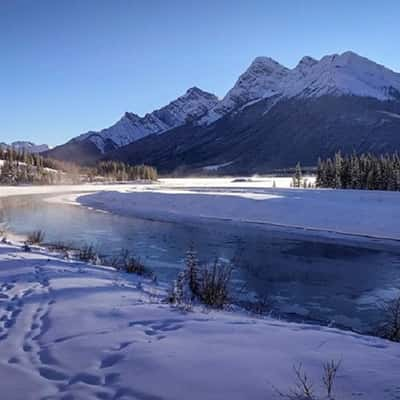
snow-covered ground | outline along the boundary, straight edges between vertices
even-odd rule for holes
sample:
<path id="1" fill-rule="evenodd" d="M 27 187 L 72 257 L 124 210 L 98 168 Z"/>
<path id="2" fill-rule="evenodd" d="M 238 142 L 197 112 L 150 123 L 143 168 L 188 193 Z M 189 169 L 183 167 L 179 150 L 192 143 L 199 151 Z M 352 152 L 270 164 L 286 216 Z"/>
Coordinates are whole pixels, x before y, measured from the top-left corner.
<path id="1" fill-rule="evenodd" d="M 400 192 L 341 190 L 289 189 L 291 178 L 268 178 L 254 177 L 241 179 L 223 178 L 201 178 L 163 179 L 153 184 L 121 184 L 109 185 L 99 184 L 52 186 L 0 187 L 0 197 L 16 195 L 43 194 L 54 194 L 53 202 L 79 203 L 86 206 L 124 215 L 140 216 L 170 220 L 210 218 L 250 223 L 259 223 L 324 232 L 331 232 L 383 238 L 400 239 L 400 226 L 397 222 L 400 218 Z M 314 178 L 308 178 L 311 183 Z"/>
<path id="2" fill-rule="evenodd" d="M 400 226 L 397 222 L 400 218 L 400 193 L 393 192 L 341 190 L 279 189 L 285 185 L 278 180 L 278 188 L 274 189 L 263 181 L 233 183 L 225 179 L 181 180 L 165 180 L 160 186 L 150 186 L 122 187 L 85 195 L 63 196 L 63 201 L 78 202 L 83 205 L 123 215 L 140 216 L 171 220 L 207 218 L 213 218 L 240 222 L 277 225 L 286 227 L 316 231 L 395 239 L 400 239 Z"/>
<path id="3" fill-rule="evenodd" d="M 28 185 L 24 186 L 0 186 L 0 197 L 5 197 L 21 195 L 44 194 L 55 194 L 69 192 L 83 192 L 104 191 L 123 190 L 135 188 L 146 188 L 150 187 L 154 189 L 185 187 L 215 187 L 242 188 L 272 188 L 274 180 L 277 188 L 289 188 L 292 179 L 287 177 L 256 177 L 252 178 L 245 178 L 241 179 L 235 178 L 171 178 L 161 179 L 153 184 L 143 183 L 117 184 L 93 184 L 71 185 L 42 185 L 32 186 Z M 314 182 L 314 177 L 307 177 L 308 182 Z M 2 161 L 0 159 L 0 167 Z"/>
<path id="4" fill-rule="evenodd" d="M 276 390 L 287 391 L 295 384 L 293 365 L 302 364 L 319 391 L 323 363 L 329 360 L 341 360 L 335 391 L 337 399 L 357 398 L 375 400 L 395 399 L 399 394 L 398 373 L 400 366 L 400 346 L 384 340 L 331 329 L 259 318 L 237 312 L 206 312 L 199 309 L 185 314 L 161 302 L 164 290 L 137 277 L 58 258 L 40 249 L 27 254 L 18 245 L 0 244 L 0 361 L 1 397 L 8 400 L 47 399 L 138 399 L 142 400 L 217 399 L 241 400 L 246 399 L 279 399 Z"/>

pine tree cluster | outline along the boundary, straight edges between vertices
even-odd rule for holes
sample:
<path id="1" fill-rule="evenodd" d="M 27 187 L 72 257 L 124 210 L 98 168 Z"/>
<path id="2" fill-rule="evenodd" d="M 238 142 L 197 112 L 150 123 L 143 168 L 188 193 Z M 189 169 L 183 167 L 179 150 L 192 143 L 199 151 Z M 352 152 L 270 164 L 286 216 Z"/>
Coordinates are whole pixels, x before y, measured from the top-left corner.
<path id="1" fill-rule="evenodd" d="M 359 155 L 355 154 L 343 156 L 338 151 L 333 158 L 318 161 L 316 182 L 316 186 L 322 188 L 353 189 L 376 190 L 383 190 L 400 191 L 400 157 L 398 153 L 377 156 L 372 154 L 363 154 Z"/>
<path id="2" fill-rule="evenodd" d="M 0 160 L 3 160 L 3 164 L 0 169 L 0 183 L 9 185 L 18 184 L 50 184 L 59 183 L 60 179 L 60 175 L 55 171 L 50 170 L 55 166 L 50 160 L 44 158 L 37 154 L 33 154 L 23 151 L 23 152 L 12 149 L 4 149 L 0 151 Z"/>
<path id="3" fill-rule="evenodd" d="M 94 166 L 90 167 L 81 167 L 72 163 L 65 162 L 43 157 L 38 154 L 34 154 L 23 151 L 22 152 L 11 148 L 0 149 L 0 184 L 8 185 L 27 184 L 41 184 L 80 183 L 94 180 L 97 176 L 103 181 L 119 181 L 144 180 L 156 180 L 158 176 L 155 168 L 144 165 L 133 166 L 121 162 L 109 161 L 100 162 Z"/>
<path id="4" fill-rule="evenodd" d="M 141 165 L 136 166 L 134 165 L 129 165 L 122 162 L 112 161 L 105 161 L 103 162 L 99 162 L 95 168 L 95 172 L 97 175 L 118 181 L 143 180 L 157 180 L 157 170 L 151 166 Z"/>

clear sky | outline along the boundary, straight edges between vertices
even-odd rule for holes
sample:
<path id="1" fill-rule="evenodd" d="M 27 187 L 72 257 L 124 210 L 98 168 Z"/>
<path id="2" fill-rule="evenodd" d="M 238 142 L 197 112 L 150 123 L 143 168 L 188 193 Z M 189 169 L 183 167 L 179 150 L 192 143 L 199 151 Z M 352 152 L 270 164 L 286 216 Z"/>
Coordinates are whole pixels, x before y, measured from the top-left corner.
<path id="1" fill-rule="evenodd" d="M 222 97 L 256 56 L 269 56 L 289 67 L 293 67 L 303 55 L 309 55 L 319 59 L 323 55 L 352 50 L 400 72 L 400 1 L 396 0 L 274 0 L 4 0 L 0 0 L 0 141 L 29 140 L 56 145 L 88 130 L 97 130 L 111 125 L 127 110 L 141 115 L 167 103 L 185 92 L 188 87 L 196 86 Z"/>

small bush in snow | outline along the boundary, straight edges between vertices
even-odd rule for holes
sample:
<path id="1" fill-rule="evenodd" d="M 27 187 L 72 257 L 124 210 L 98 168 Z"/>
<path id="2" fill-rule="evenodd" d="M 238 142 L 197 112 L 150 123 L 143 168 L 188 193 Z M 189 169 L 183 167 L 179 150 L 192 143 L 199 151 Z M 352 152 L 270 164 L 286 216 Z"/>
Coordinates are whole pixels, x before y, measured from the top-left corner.
<path id="1" fill-rule="evenodd" d="M 148 269 L 139 259 L 134 256 L 127 250 L 123 249 L 119 256 L 114 257 L 111 262 L 112 266 L 117 269 L 129 273 L 133 273 L 142 276 L 146 276 L 151 278 L 155 278 L 153 272 Z"/>
<path id="2" fill-rule="evenodd" d="M 217 260 L 211 265 L 205 265 L 201 270 L 199 282 L 199 295 L 202 302 L 207 305 L 212 307 L 221 308 L 229 302 L 229 289 L 232 273 L 232 266 L 221 262 Z"/>
<path id="3" fill-rule="evenodd" d="M 48 246 L 46 246 L 49 250 L 56 251 L 65 252 L 70 250 L 74 250 L 72 246 L 60 241 L 46 245 Z"/>
<path id="4" fill-rule="evenodd" d="M 27 243 L 31 245 L 38 244 L 42 243 L 44 239 L 45 235 L 44 231 L 40 230 L 36 230 L 38 231 L 31 232 L 28 236 L 27 241 Z"/>
<path id="5" fill-rule="evenodd" d="M 336 361 L 332 360 L 325 363 L 324 362 L 323 368 L 324 372 L 322 378 L 324 386 L 326 390 L 328 400 L 329 399 L 333 399 L 332 394 L 333 396 L 333 390 L 337 373 L 338 370 L 340 366 L 340 361 Z"/>
<path id="6" fill-rule="evenodd" d="M 171 303 L 181 306 L 186 305 L 191 307 L 192 303 L 197 300 L 199 302 L 211 307 L 221 308 L 229 302 L 229 294 L 232 271 L 232 266 L 221 262 L 217 259 L 213 264 L 200 264 L 197 258 L 197 254 L 191 246 L 186 255 L 185 264 L 185 269 L 180 273 L 174 282 L 169 294 L 168 299 Z"/>
<path id="7" fill-rule="evenodd" d="M 78 257 L 80 261 L 96 264 L 99 262 L 99 257 L 96 251 L 94 246 L 91 244 L 90 245 L 86 244 L 81 248 L 79 250 Z"/>
<path id="8" fill-rule="evenodd" d="M 23 250 L 26 252 L 31 252 L 31 248 L 30 247 L 26 242 L 23 246 Z"/>
<path id="9" fill-rule="evenodd" d="M 188 283 L 186 271 L 181 271 L 178 275 L 176 280 L 173 282 L 172 286 L 168 295 L 168 302 L 177 306 L 185 311 L 190 311 L 192 308 L 193 294 L 190 289 Z"/>
<path id="10" fill-rule="evenodd" d="M 387 303 L 382 307 L 383 320 L 378 329 L 378 336 L 396 342 L 400 342 L 400 297 Z"/>
<path id="11" fill-rule="evenodd" d="M 287 393 L 277 390 L 278 394 L 283 398 L 290 400 L 336 400 L 333 396 L 333 390 L 340 365 L 340 361 L 331 360 L 323 364 L 322 369 L 323 369 L 322 374 L 322 394 L 318 394 L 314 384 L 303 368 L 302 364 L 293 367 L 295 375 L 295 386 Z"/>

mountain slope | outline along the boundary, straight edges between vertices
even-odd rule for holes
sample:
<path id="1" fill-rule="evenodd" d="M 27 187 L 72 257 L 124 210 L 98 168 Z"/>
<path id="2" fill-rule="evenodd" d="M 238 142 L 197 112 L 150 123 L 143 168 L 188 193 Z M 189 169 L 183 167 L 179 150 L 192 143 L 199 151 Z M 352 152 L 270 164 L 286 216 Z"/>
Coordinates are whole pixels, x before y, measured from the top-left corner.
<path id="1" fill-rule="evenodd" d="M 318 62 L 314 62 L 307 68 L 302 68 L 303 76 L 300 80 L 297 71 L 301 66 L 295 68 L 284 82 L 282 91 L 284 96 L 289 97 L 299 96 L 302 97 L 315 97 L 328 94 L 337 95 L 349 95 L 375 98 L 383 101 L 388 100 L 400 100 L 400 74 L 392 71 L 372 61 L 358 55 L 352 52 L 346 52 L 340 55 L 325 56 Z"/>
<path id="2" fill-rule="evenodd" d="M 338 150 L 348 153 L 355 152 L 392 152 L 400 148 L 400 102 L 392 101 L 381 102 L 375 99 L 350 96 L 338 96 L 326 95 L 318 98 L 295 98 L 282 100 L 276 103 L 274 98 L 261 100 L 238 113 L 227 115 L 209 126 L 181 127 L 159 136 L 152 135 L 106 155 L 106 159 L 115 159 L 127 162 L 144 162 L 154 165 L 162 172 L 206 170 L 208 166 L 220 166 L 219 173 L 251 173 L 264 172 L 276 168 L 293 167 L 299 160 L 304 165 L 316 165 L 319 156 L 324 157 L 333 155 Z"/>
<path id="3" fill-rule="evenodd" d="M 281 82 L 288 76 L 289 70 L 271 58 L 265 57 L 257 57 L 246 71 L 239 78 L 235 85 L 217 105 L 211 109 L 209 113 L 201 119 L 201 123 L 211 123 L 232 111 L 250 102 L 264 98 L 273 96 L 281 93 Z"/>
<path id="4" fill-rule="evenodd" d="M 91 153 L 96 151 L 90 143 L 94 144 L 100 153 L 104 153 L 132 142 L 154 133 L 159 134 L 198 118 L 207 113 L 218 101 L 216 96 L 194 87 L 188 90 L 185 94 L 160 109 L 141 117 L 133 113 L 127 112 L 117 123 L 110 127 L 99 132 L 88 132 L 72 140 L 68 143 L 71 151 L 83 146 L 91 149 Z M 53 154 L 60 153 L 60 148 Z"/>
<path id="5" fill-rule="evenodd" d="M 326 56 L 319 60 L 304 56 L 295 68 L 289 69 L 267 57 L 257 57 L 222 100 L 218 101 L 215 96 L 195 88 L 190 89 L 185 95 L 166 106 L 143 117 L 128 113 L 112 127 L 99 132 L 89 132 L 50 152 L 49 155 L 59 158 L 90 162 L 100 159 L 114 159 L 134 163 L 142 162 L 156 165 L 161 171 L 169 172 L 179 169 L 195 169 L 224 164 L 219 170 L 232 173 L 241 171 L 248 172 L 291 166 L 298 161 L 314 166 L 319 156 L 328 156 L 338 149 L 345 151 L 394 151 L 398 149 L 398 138 L 400 115 L 400 74 L 352 52 Z"/>
<path id="6" fill-rule="evenodd" d="M 326 56 L 319 61 L 307 56 L 302 58 L 296 67 L 290 70 L 284 67 L 272 59 L 264 57 L 257 57 L 228 93 L 206 116 L 202 118 L 201 122 L 207 124 L 211 123 L 234 110 L 268 97 L 277 96 L 281 98 L 306 97 L 316 97 L 329 94 L 334 95 L 350 95 L 376 98 L 383 101 L 388 100 L 400 99 L 400 75 L 368 59 L 351 52 Z"/>

